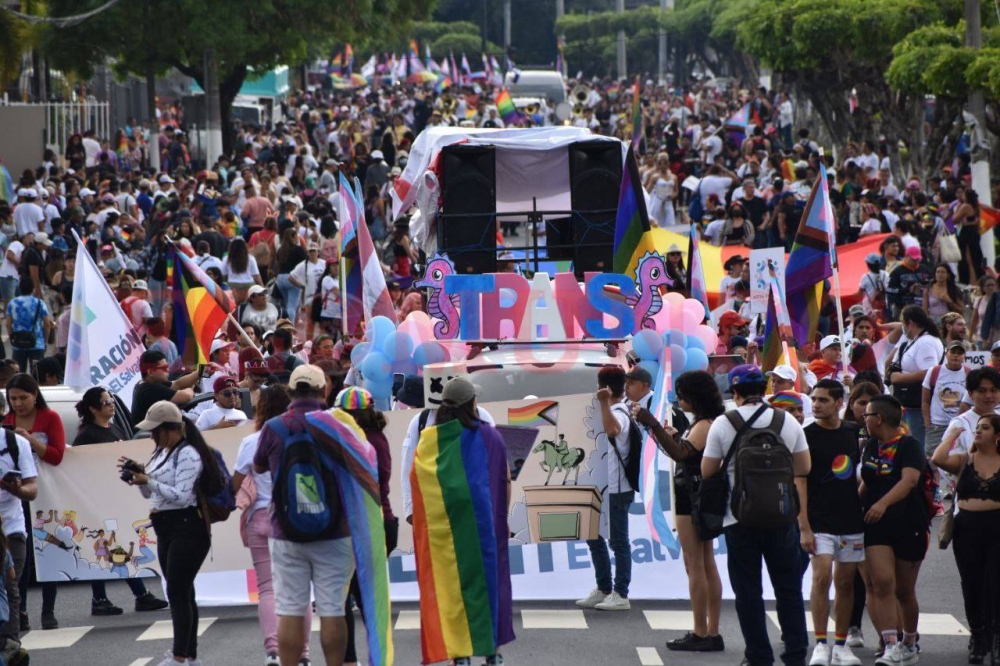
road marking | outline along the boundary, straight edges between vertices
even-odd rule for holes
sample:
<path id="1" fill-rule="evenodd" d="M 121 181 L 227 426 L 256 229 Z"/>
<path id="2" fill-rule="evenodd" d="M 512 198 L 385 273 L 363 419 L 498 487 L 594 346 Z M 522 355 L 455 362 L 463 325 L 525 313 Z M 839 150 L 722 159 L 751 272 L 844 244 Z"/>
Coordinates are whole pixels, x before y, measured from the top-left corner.
<path id="1" fill-rule="evenodd" d="M 656 648 L 654 647 L 636 647 L 641 666 L 663 666 L 664 663 L 660 657 Z"/>
<path id="2" fill-rule="evenodd" d="M 677 611 L 663 610 L 655 611 L 645 610 L 644 614 L 651 629 L 656 630 L 664 630 L 687 631 L 691 630 L 692 624 L 692 616 L 690 611 Z"/>
<path id="3" fill-rule="evenodd" d="M 310 632 L 313 633 L 320 631 L 320 618 L 316 615 L 312 615 L 311 619 L 311 623 Z"/>
<path id="4" fill-rule="evenodd" d="M 920 613 L 918 625 L 918 630 L 921 635 L 962 636 L 968 636 L 970 633 L 966 627 L 951 614 Z M 776 627 L 780 627 L 777 611 L 767 611 L 767 616 Z M 811 613 L 807 611 L 806 616 L 807 631 L 811 634 L 815 631 Z M 828 632 L 833 626 L 832 618 L 828 625 Z"/>
<path id="5" fill-rule="evenodd" d="M 169 640 L 173 638 L 172 625 L 172 620 L 155 621 L 147 630 L 136 639 L 136 641 Z M 202 636 L 204 633 L 218 618 L 214 617 L 202 618 L 199 621 L 197 636 Z"/>
<path id="6" fill-rule="evenodd" d="M 133 661 L 129 666 L 145 666 L 153 661 L 152 657 L 148 658 L 140 658 Z"/>
<path id="7" fill-rule="evenodd" d="M 521 611 L 523 629 L 587 629 L 588 627 L 584 614 L 581 610 L 555 610 L 527 609 Z"/>
<path id="8" fill-rule="evenodd" d="M 397 630 L 419 630 L 421 625 L 420 622 L 420 615 L 419 611 L 400 611 L 394 628 Z"/>
<path id="9" fill-rule="evenodd" d="M 91 630 L 94 626 L 82 626 L 80 627 L 69 627 L 51 630 L 29 632 L 23 636 L 21 640 L 23 648 L 28 651 L 35 650 L 67 648 L 72 646 Z"/>

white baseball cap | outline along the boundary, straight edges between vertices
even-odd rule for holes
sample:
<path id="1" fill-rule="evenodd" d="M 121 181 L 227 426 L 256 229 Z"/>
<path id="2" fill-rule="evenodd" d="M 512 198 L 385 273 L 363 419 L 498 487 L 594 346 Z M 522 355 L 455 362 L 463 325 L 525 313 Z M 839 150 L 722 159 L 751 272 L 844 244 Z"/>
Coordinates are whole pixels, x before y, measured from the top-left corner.
<path id="1" fill-rule="evenodd" d="M 88 188 L 84 187 L 79 191 L 79 195 L 81 199 L 85 198 L 89 196 L 94 196 L 96 193 Z"/>
<path id="2" fill-rule="evenodd" d="M 227 347 L 235 345 L 236 344 L 222 339 L 215 339 L 212 343 L 210 349 L 210 355 L 218 351 Z"/>
<path id="3" fill-rule="evenodd" d="M 299 383 L 304 383 L 316 390 L 323 390 L 326 385 L 326 377 L 322 369 L 315 365 L 307 364 L 296 367 L 291 374 L 289 381 L 289 387 L 294 389 Z"/>
<path id="4" fill-rule="evenodd" d="M 381 150 L 374 150 L 371 154 L 371 158 L 375 160 L 380 160 L 384 159 L 384 156 Z"/>
<path id="5" fill-rule="evenodd" d="M 266 293 L 266 288 L 260 285 L 255 284 L 249 288 L 248 292 L 248 296 L 254 296 L 259 294 Z"/>
<path id="6" fill-rule="evenodd" d="M 789 365 L 783 364 L 781 365 L 775 366 L 773 370 L 767 373 L 768 376 L 773 376 L 788 381 L 794 382 L 797 378 L 797 371 Z"/>
<path id="7" fill-rule="evenodd" d="M 173 178 L 172 178 L 167 174 L 161 174 L 158 179 L 158 183 L 170 184 L 175 182 Z"/>
<path id="8" fill-rule="evenodd" d="M 164 400 L 155 403 L 148 409 L 145 419 L 138 423 L 136 427 L 140 430 L 150 431 L 163 424 L 167 423 L 178 424 L 183 423 L 183 417 L 179 408 L 174 403 Z"/>
<path id="9" fill-rule="evenodd" d="M 820 346 L 820 350 L 824 350 L 831 346 L 841 346 L 841 341 L 839 337 L 835 335 L 828 335 L 821 340 Z"/>

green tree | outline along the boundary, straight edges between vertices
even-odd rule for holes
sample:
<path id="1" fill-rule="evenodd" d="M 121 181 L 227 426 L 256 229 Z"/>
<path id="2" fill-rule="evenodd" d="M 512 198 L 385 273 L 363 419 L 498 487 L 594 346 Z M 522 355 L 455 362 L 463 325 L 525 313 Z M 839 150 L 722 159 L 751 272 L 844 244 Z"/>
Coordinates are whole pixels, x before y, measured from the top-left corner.
<path id="1" fill-rule="evenodd" d="M 141 3 L 125 1 L 77 26 L 47 31 L 46 49 L 55 67 L 88 75 L 97 64 L 113 58 L 116 71 L 146 76 L 173 68 L 189 76 L 206 89 L 204 61 L 207 52 L 216 61 L 225 150 L 229 150 L 232 138 L 229 120 L 231 105 L 247 76 L 248 68 L 263 72 L 281 64 L 294 65 L 327 51 L 333 42 L 364 42 L 368 35 L 389 36 L 404 32 L 412 19 L 422 17 L 429 11 L 432 0 L 360 0 L 351 4 L 350 11 L 337 11 L 323 0 L 292 0 L 248 3 L 241 0 L 217 0 L 207 3 L 200 0 L 145 0 Z M 48 0 L 51 16 L 62 16 L 99 6 L 104 0 Z"/>

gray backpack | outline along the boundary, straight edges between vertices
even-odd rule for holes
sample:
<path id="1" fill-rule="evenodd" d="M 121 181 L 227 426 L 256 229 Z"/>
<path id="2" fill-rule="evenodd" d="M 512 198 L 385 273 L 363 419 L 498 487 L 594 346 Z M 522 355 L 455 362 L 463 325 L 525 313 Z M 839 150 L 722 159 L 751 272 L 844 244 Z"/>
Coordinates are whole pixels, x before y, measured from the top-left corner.
<path id="1" fill-rule="evenodd" d="M 780 410 L 775 410 L 769 427 L 753 427 L 756 417 L 763 413 L 759 410 L 747 424 L 738 411 L 734 410 L 724 414 L 738 434 L 733 444 L 736 451 L 734 455 L 734 485 L 731 496 L 731 507 L 733 515 L 741 524 L 754 529 L 776 529 L 789 526 L 796 521 L 799 510 L 799 500 L 795 486 L 792 452 L 781 441 L 781 431 L 786 414 Z"/>

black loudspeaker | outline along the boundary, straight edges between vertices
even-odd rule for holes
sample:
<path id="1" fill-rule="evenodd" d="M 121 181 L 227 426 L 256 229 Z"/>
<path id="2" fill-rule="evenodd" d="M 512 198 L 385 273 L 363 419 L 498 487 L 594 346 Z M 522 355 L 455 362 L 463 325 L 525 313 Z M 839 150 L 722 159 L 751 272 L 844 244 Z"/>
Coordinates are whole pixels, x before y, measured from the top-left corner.
<path id="1" fill-rule="evenodd" d="M 610 272 L 613 267 L 613 252 L 615 224 L 622 173 L 621 142 L 593 140 L 573 143 L 569 147 L 571 205 L 573 212 L 573 239 L 575 247 L 573 258 L 574 271 L 581 280 L 585 272 Z"/>
<path id="2" fill-rule="evenodd" d="M 495 148 L 488 146 L 449 145 L 441 150 L 442 213 L 438 221 L 438 249 L 454 262 L 456 272 L 462 274 L 474 273 L 479 274 L 496 272 L 497 243 L 495 167 Z"/>
<path id="3" fill-rule="evenodd" d="M 551 260 L 574 260 L 575 246 L 573 224 L 571 216 L 546 220 L 545 227 L 546 231 L 545 248 L 545 256 Z"/>

